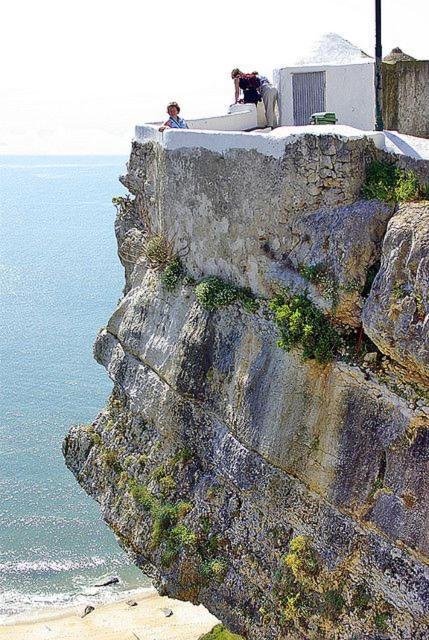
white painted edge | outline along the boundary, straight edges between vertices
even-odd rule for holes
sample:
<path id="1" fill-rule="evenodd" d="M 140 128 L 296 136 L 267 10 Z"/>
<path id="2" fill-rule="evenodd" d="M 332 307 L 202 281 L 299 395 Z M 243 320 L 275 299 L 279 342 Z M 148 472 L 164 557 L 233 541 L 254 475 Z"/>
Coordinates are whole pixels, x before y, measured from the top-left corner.
<path id="1" fill-rule="evenodd" d="M 394 154 L 418 159 L 429 160 L 429 140 L 407 136 L 393 132 L 366 131 L 343 125 L 310 125 L 299 127 L 293 126 L 279 127 L 270 132 L 266 133 L 259 131 L 249 132 L 233 131 L 183 130 L 166 129 L 163 133 L 158 131 L 158 125 L 145 125 L 136 127 L 135 141 L 142 143 L 150 141 L 154 141 L 167 150 L 205 149 L 220 154 L 225 154 L 235 149 L 256 151 L 261 154 L 279 159 L 284 155 L 286 146 L 292 144 L 305 135 L 312 135 L 316 136 L 329 135 L 337 137 L 343 140 L 354 140 L 366 138 L 372 140 L 376 148 Z M 397 140 L 395 145 L 392 140 Z"/>
<path id="2" fill-rule="evenodd" d="M 345 67 L 347 68 L 362 65 L 375 64 L 374 58 L 367 58 L 369 59 L 357 60 L 350 62 L 328 62 L 316 61 L 299 64 L 285 65 L 274 69 L 274 72 L 287 71 L 293 73 L 298 73 L 305 69 L 305 72 L 310 72 L 314 70 L 322 70 L 328 67 Z"/>
<path id="3" fill-rule="evenodd" d="M 264 155 L 280 159 L 284 154 L 286 145 L 292 144 L 300 137 L 308 134 L 317 136 L 326 135 L 331 135 L 344 139 L 361 139 L 366 137 L 367 132 L 343 125 L 311 125 L 299 127 L 280 127 L 268 133 L 258 131 L 252 132 L 236 132 L 192 130 L 182 130 L 166 129 L 163 133 L 159 132 L 157 126 L 148 124 L 143 126 L 137 126 L 135 138 L 137 142 L 155 141 L 167 150 L 191 149 L 202 148 L 221 154 L 228 152 L 234 149 L 249 150 L 254 150 Z"/>

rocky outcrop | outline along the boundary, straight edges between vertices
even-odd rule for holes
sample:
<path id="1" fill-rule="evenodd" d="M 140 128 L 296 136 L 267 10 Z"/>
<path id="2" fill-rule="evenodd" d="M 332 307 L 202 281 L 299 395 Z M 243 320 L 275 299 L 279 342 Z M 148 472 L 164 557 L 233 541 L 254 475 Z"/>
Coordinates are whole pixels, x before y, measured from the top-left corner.
<path id="1" fill-rule="evenodd" d="M 400 206 L 398 211 L 390 222 L 384 241 L 381 267 L 365 306 L 363 317 L 365 330 L 382 352 L 389 355 L 405 367 L 427 379 L 429 375 L 429 301 L 428 297 L 429 279 L 429 204 L 414 203 Z"/>
<path id="2" fill-rule="evenodd" d="M 251 640 L 304 639 L 429 639 L 429 517 L 426 501 L 429 463 L 428 418 L 421 326 L 408 301 L 394 318 L 390 311 L 394 273 L 402 273 L 410 290 L 424 290 L 424 244 L 426 207 L 413 205 L 398 209 L 358 199 L 366 163 L 374 153 L 368 140 L 350 140 L 327 136 L 305 136 L 287 145 L 281 159 L 250 151 L 168 150 L 155 143 L 134 144 L 128 174 L 122 180 L 137 198 L 117 219 L 119 248 L 133 246 L 127 255 L 125 296 L 95 343 L 95 356 L 116 385 L 108 405 L 92 425 L 73 427 L 63 444 L 66 462 L 87 492 L 99 501 L 104 517 L 135 561 L 153 580 L 162 593 L 204 604 L 230 628 Z M 281 286 L 312 299 L 352 344 L 350 355 L 325 364 L 303 359 L 301 351 L 279 349 L 277 327 L 264 299 Z M 208 311 L 197 298 L 194 280 L 207 275 L 222 276 L 262 297 L 259 306 L 236 303 Z M 181 256 L 187 276 L 176 288 L 164 285 L 161 270 L 148 269 L 141 246 L 154 234 L 166 233 Z M 363 337 L 352 329 L 360 325 L 363 306 L 365 327 L 375 343 L 365 363 L 352 356 Z M 369 276 L 381 260 L 381 267 L 373 285 Z M 408 370 L 422 369 L 418 381 Z"/>

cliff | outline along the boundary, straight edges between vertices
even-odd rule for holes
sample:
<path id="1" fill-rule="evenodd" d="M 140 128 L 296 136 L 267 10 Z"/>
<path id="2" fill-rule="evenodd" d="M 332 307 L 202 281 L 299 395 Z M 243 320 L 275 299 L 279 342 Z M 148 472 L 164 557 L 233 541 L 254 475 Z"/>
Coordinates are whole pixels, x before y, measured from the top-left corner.
<path id="1" fill-rule="evenodd" d="M 134 560 L 153 580 L 161 593 L 203 604 L 233 631 L 253 640 L 296 639 L 429 639 L 429 521 L 427 501 L 429 452 L 428 249 L 429 203 L 423 202 L 398 205 L 360 198 L 368 165 L 381 154 L 367 137 L 349 132 L 333 135 L 323 133 L 292 136 L 243 134 L 224 138 L 190 131 L 184 148 L 178 131 L 133 144 L 127 175 L 121 179 L 133 196 L 117 201 L 116 235 L 126 277 L 124 296 L 95 343 L 95 355 L 115 384 L 109 404 L 91 425 L 73 426 L 64 443 L 65 461 L 85 490 L 99 502 L 103 516 Z M 417 163 L 420 178 L 429 178 L 428 163 Z"/>

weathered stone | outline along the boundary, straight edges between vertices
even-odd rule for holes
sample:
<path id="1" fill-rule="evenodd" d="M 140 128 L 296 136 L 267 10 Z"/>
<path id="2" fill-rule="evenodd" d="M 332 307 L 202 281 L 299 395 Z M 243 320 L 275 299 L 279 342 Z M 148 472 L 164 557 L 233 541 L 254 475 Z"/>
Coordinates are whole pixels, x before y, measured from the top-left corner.
<path id="1" fill-rule="evenodd" d="M 268 278 L 272 282 L 277 282 L 296 290 L 308 289 L 310 297 L 323 309 L 345 323 L 355 326 L 360 324 L 361 309 L 364 301 L 362 296 L 371 266 L 376 263 L 380 255 L 382 242 L 388 221 L 392 214 L 392 208 L 377 201 L 358 201 L 352 205 L 330 209 L 326 207 L 315 212 L 293 219 L 288 230 L 290 234 L 288 261 L 289 268 L 280 261 L 273 266 Z M 307 273 L 303 268 L 309 273 L 315 268 L 315 279 L 305 281 L 298 272 Z"/>
<path id="2" fill-rule="evenodd" d="M 401 205 L 389 224 L 384 242 L 381 266 L 363 311 L 363 324 L 366 332 L 383 353 L 387 354 L 412 371 L 427 379 L 429 375 L 429 301 L 428 296 L 429 272 L 429 203 L 410 203 Z"/>
<path id="3" fill-rule="evenodd" d="M 350 204 L 358 198 L 365 173 L 366 162 L 373 153 L 372 143 L 367 140 L 337 140 L 331 136 L 306 135 L 286 146 L 284 156 L 279 159 L 252 151 L 235 149 L 222 154 L 204 149 L 181 149 L 172 151 L 157 147 L 154 143 L 134 143 L 127 173 L 121 180 L 138 197 L 141 208 L 146 212 L 149 226 L 154 231 L 164 230 L 179 249 L 187 246 L 187 253 L 184 259 L 187 269 L 194 277 L 213 274 L 232 280 L 243 286 L 251 286 L 254 291 L 264 295 L 268 294 L 266 274 L 271 268 L 270 261 L 260 248 L 259 236 L 265 236 L 269 242 L 272 237 L 283 238 L 278 254 L 288 254 L 294 240 L 286 231 L 303 215 L 307 215 L 327 205 L 334 207 Z M 313 177 L 326 157 L 330 158 L 334 180 L 331 186 L 316 187 Z M 337 174 L 336 151 L 343 157 L 346 150 L 354 162 L 341 163 L 341 174 Z M 314 165 L 307 161 L 308 154 L 314 155 Z M 326 147 L 332 155 L 325 154 Z M 155 193 L 155 202 L 150 201 Z"/>
<path id="4" fill-rule="evenodd" d="M 126 271 L 126 294 L 95 343 L 94 354 L 116 385 L 108 405 L 92 425 L 73 427 L 63 445 L 66 462 L 86 491 L 98 501 L 104 517 L 138 566 L 153 578 L 160 593 L 207 605 L 228 627 L 252 640 L 385 640 L 429 640 L 429 514 L 427 506 L 429 447 L 426 400 L 410 402 L 400 378 L 392 392 L 377 375 L 339 361 L 324 366 L 304 359 L 298 350 L 287 352 L 277 347 L 277 332 L 270 315 L 262 310 L 251 314 L 237 304 L 208 313 L 196 301 L 192 286 L 182 284 L 171 294 L 162 285 L 159 275 L 137 260 Z M 134 146 L 125 182 L 138 198 L 141 215 L 136 229 L 143 232 L 142 219 L 152 233 L 161 230 L 180 245 L 188 244 L 184 261 L 188 272 L 197 275 L 217 274 L 267 294 L 278 283 L 307 294 L 325 311 L 350 324 L 358 325 L 369 268 L 378 261 L 391 209 L 381 203 L 358 201 L 368 147 L 366 141 L 306 136 L 288 149 L 280 160 L 239 149 L 220 155 L 204 150 L 166 152 L 152 143 Z M 323 154 L 331 156 L 336 187 L 322 188 L 318 196 L 310 196 L 307 163 L 311 157 L 318 167 Z M 305 575 L 304 557 L 288 558 L 295 540 L 311 545 L 312 573 Z M 371 366 L 387 376 L 391 367 L 390 358 L 370 353 Z M 119 230 L 118 241 L 135 237 L 131 226 Z M 322 266 L 323 279 L 311 283 L 315 266 Z M 297 576 L 288 570 L 289 562 L 298 567 Z M 367 305 L 380 287 L 377 279 Z M 390 270 L 384 257 L 380 274 Z"/>

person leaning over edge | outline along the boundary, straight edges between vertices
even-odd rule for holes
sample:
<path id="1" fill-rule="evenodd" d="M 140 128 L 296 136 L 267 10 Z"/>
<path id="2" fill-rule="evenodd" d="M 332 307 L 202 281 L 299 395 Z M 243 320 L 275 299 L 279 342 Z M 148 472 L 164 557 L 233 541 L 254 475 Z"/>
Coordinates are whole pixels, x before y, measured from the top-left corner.
<path id="1" fill-rule="evenodd" d="M 276 107 L 276 103 L 278 103 L 278 90 L 269 81 L 267 77 L 259 75 L 257 71 L 251 72 L 260 82 L 260 91 L 264 105 L 267 123 L 267 126 L 274 128 L 277 126 Z"/>
<path id="2" fill-rule="evenodd" d="M 187 129 L 188 125 L 184 119 L 179 117 L 180 107 L 177 102 L 170 102 L 167 106 L 167 112 L 169 116 L 168 120 L 159 128 L 160 133 L 167 128 L 182 129 Z"/>
<path id="3" fill-rule="evenodd" d="M 235 91 L 234 98 L 235 103 L 242 102 L 246 104 L 252 103 L 256 105 L 261 99 L 261 95 L 259 92 L 259 79 L 253 74 L 245 74 L 240 69 L 236 68 L 231 71 L 231 77 L 234 82 L 234 87 Z M 243 93 L 243 99 L 239 101 L 240 89 Z"/>

